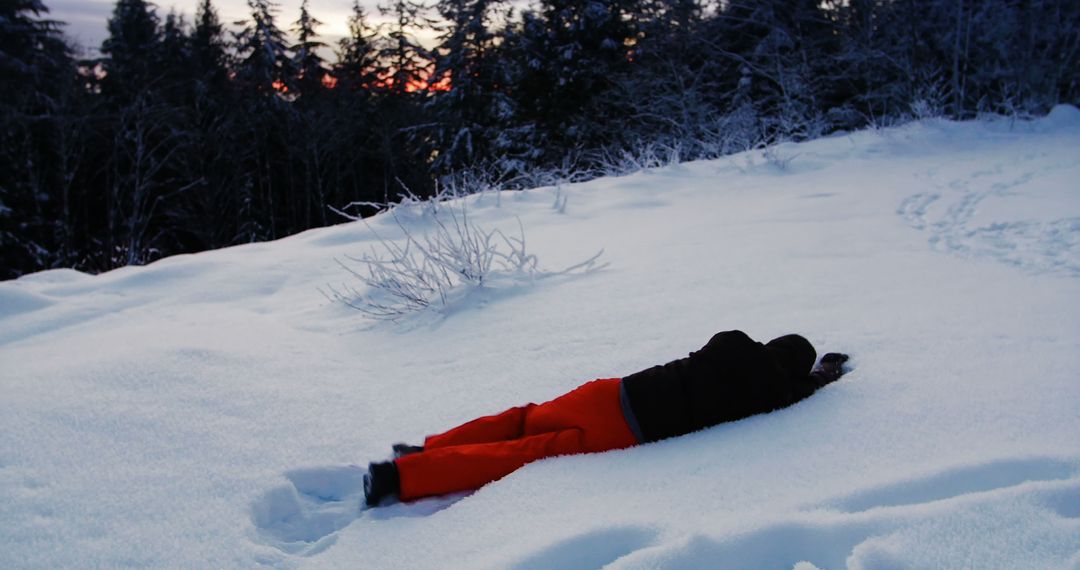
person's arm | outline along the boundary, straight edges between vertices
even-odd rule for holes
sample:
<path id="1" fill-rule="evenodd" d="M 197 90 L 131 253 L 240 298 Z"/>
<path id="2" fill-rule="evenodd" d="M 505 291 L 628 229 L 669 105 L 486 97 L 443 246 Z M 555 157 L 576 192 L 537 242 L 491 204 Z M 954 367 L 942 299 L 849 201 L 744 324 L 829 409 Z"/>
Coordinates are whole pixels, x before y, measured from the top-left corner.
<path id="1" fill-rule="evenodd" d="M 840 353 L 827 353 L 822 358 L 820 362 L 805 378 L 792 386 L 793 403 L 801 400 L 809 396 L 822 387 L 837 380 L 846 372 L 843 368 L 843 364 L 849 359 L 848 355 Z"/>

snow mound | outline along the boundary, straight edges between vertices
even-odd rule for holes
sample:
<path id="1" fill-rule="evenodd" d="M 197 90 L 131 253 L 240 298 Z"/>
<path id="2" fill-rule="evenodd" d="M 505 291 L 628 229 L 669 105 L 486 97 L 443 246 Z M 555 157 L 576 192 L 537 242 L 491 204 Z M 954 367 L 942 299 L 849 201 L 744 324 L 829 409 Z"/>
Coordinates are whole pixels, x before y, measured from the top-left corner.
<path id="1" fill-rule="evenodd" d="M 13 288 L 0 289 L 0 319 L 2 319 L 18 314 L 37 310 L 52 305 L 54 301 L 43 295 Z"/>
<path id="2" fill-rule="evenodd" d="M 894 506 L 874 506 L 865 511 L 848 512 L 812 511 L 768 522 L 726 538 L 700 535 L 632 553 L 607 567 L 612 569 L 742 567 L 750 560 L 755 568 L 847 568 L 853 570 L 879 570 L 884 568 L 971 567 L 1056 567 L 1075 552 L 1076 520 L 1062 520 L 1061 508 L 1072 509 L 1080 484 L 1075 467 L 1071 478 L 1058 482 L 1025 481 L 1018 486 L 988 489 L 973 495 L 942 496 L 934 490 L 933 499 Z M 995 546 L 991 549 L 968 548 L 968 543 L 976 537 Z M 913 482 L 931 485 L 933 480 Z"/>
<path id="3" fill-rule="evenodd" d="M 1068 104 L 1060 104 L 1054 106 L 1045 118 L 1041 119 L 1043 123 L 1062 129 L 1072 129 L 1080 127 L 1080 110 L 1075 106 Z"/>

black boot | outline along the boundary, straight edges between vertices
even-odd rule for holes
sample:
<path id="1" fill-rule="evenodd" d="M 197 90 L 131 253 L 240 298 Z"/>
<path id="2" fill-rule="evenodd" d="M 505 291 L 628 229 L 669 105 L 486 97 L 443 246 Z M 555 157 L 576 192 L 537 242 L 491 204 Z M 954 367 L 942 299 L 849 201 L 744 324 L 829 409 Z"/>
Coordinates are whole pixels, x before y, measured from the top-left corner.
<path id="1" fill-rule="evenodd" d="M 404 443 L 397 443 L 392 445 L 393 457 L 397 459 L 405 456 L 424 451 L 424 447 L 422 445 L 418 446 Z"/>
<path id="2" fill-rule="evenodd" d="M 365 500 L 368 507 L 375 507 L 385 499 L 389 497 L 397 497 L 400 491 L 400 482 L 399 475 L 396 465 L 392 461 L 386 462 L 370 463 L 368 473 L 363 477 Z"/>

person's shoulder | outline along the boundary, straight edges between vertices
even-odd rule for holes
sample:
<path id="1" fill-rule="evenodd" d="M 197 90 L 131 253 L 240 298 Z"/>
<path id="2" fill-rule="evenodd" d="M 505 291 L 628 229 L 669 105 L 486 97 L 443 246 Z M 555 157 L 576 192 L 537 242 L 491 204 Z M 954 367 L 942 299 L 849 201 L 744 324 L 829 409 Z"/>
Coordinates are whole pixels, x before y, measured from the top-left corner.
<path id="1" fill-rule="evenodd" d="M 724 331 L 714 334 L 705 346 L 707 348 L 714 346 L 739 344 L 748 345 L 761 344 L 755 341 L 744 332 L 736 329 L 737 330 Z"/>
<path id="2" fill-rule="evenodd" d="M 704 359 L 709 360 L 754 357 L 765 348 L 762 344 L 754 340 L 741 330 L 731 330 L 716 333 L 702 349 L 691 355 L 692 359 Z"/>

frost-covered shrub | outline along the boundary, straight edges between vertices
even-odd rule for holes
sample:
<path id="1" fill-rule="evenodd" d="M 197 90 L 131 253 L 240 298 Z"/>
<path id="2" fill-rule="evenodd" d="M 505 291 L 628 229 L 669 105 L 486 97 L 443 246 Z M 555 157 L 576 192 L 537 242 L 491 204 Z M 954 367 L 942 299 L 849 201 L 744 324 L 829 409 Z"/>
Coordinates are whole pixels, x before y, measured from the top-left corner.
<path id="1" fill-rule="evenodd" d="M 782 149 L 780 144 L 773 144 L 767 146 L 763 149 L 762 154 L 767 164 L 779 171 L 784 172 L 788 171 L 791 163 L 798 155 L 798 153 L 792 153 Z"/>
<path id="2" fill-rule="evenodd" d="M 524 230 L 520 221 L 517 235 L 509 235 L 497 229 L 487 230 L 470 221 L 464 200 L 441 202 L 434 198 L 422 204 L 430 221 L 429 229 L 418 235 L 400 220 L 397 206 L 390 211 L 403 235 L 403 240 L 390 240 L 377 235 L 380 244 L 361 256 L 336 260 L 362 287 L 346 284 L 337 287 L 329 285 L 324 293 L 332 300 L 341 302 L 375 319 L 394 320 L 429 309 L 442 310 L 475 289 L 511 287 L 530 284 L 537 280 L 559 275 L 598 270 L 607 264 L 597 264 L 603 250 L 581 262 L 557 271 L 542 270 L 536 255 L 528 252 Z"/>
<path id="3" fill-rule="evenodd" d="M 681 150 L 679 143 L 670 145 L 660 142 L 645 142 L 640 140 L 628 148 L 610 149 L 602 149 L 596 153 L 594 160 L 601 175 L 606 176 L 617 176 L 631 174 L 643 170 L 662 167 L 680 162 Z"/>

